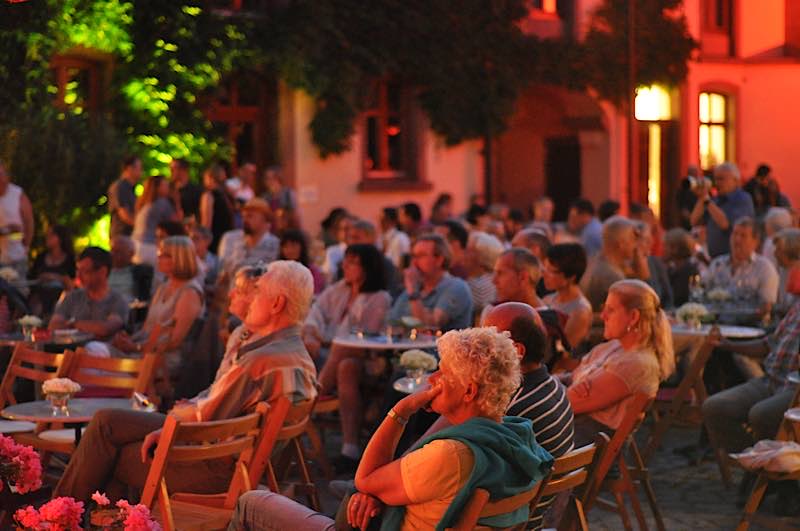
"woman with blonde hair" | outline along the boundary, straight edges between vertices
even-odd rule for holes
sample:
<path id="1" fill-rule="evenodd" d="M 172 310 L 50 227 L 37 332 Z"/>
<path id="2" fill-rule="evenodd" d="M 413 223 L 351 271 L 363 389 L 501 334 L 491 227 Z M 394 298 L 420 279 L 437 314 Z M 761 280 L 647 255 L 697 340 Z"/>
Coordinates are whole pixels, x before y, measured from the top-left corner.
<path id="1" fill-rule="evenodd" d="M 635 393 L 645 393 L 655 398 L 660 383 L 673 373 L 675 365 L 670 324 L 655 291 L 643 281 L 632 279 L 616 281 L 611 286 L 601 314 L 604 324 L 604 336 L 608 341 L 597 346 L 587 354 L 567 379 L 571 379 L 567 394 L 575 415 L 575 442 L 576 446 L 590 443 L 597 432 L 613 433 L 619 426 L 628 411 L 628 406 Z"/>
<path id="2" fill-rule="evenodd" d="M 187 236 L 171 236 L 161 242 L 158 249 L 158 271 L 164 274 L 167 280 L 158 287 L 151 300 L 146 319 L 141 330 L 131 337 L 121 331 L 114 339 L 113 344 L 117 349 L 128 353 L 153 352 L 166 356 L 166 366 L 172 375 L 177 375 L 181 364 L 181 348 L 195 320 L 202 314 L 203 308 L 202 287 L 194 281 L 198 269 L 195 249 L 191 239 Z"/>

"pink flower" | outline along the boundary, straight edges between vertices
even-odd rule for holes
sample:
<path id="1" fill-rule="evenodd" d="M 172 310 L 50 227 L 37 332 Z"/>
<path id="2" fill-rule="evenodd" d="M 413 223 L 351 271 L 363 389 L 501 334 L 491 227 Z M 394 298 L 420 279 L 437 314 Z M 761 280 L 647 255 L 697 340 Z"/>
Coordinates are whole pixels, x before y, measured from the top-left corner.
<path id="1" fill-rule="evenodd" d="M 41 519 L 38 511 L 29 505 L 27 507 L 17 510 L 14 515 L 14 519 L 22 528 L 38 529 L 41 523 Z"/>
<path id="2" fill-rule="evenodd" d="M 49 529 L 53 531 L 80 531 L 80 526 L 81 518 L 84 511 L 83 502 L 76 502 L 73 498 L 65 497 L 58 497 L 43 505 L 39 510 L 39 514 L 42 519 L 50 523 Z"/>
<path id="3" fill-rule="evenodd" d="M 26 493 L 41 488 L 41 464 L 39 456 L 32 447 L 18 444 L 11 438 L 0 436 L 0 479 L 15 487 L 19 493 Z"/>
<path id="4" fill-rule="evenodd" d="M 124 531 L 161 531 L 161 526 L 153 520 L 147 507 L 141 503 L 134 506 L 127 505 L 127 507 L 123 510 L 128 512 L 124 522 Z"/>
<path id="5" fill-rule="evenodd" d="M 100 506 L 105 506 L 110 504 L 110 501 L 104 493 L 100 493 L 99 491 L 95 491 L 95 493 L 91 495 L 92 500 L 96 502 Z"/>

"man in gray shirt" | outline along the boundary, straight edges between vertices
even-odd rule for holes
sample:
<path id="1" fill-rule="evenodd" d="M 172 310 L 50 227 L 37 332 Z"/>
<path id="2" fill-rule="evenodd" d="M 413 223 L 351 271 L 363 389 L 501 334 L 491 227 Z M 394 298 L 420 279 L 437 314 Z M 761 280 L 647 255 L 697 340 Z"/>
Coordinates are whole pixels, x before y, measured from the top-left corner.
<path id="1" fill-rule="evenodd" d="M 123 296 L 109 288 L 108 279 L 111 263 L 110 253 L 98 247 L 88 247 L 78 256 L 76 271 L 82 288 L 77 288 L 68 293 L 57 305 L 49 325 L 50 330 L 71 328 L 90 333 L 100 340 L 107 340 L 122 328 L 128 317 L 128 305 Z"/>
<path id="2" fill-rule="evenodd" d="M 120 234 L 131 235 L 133 229 L 136 198 L 134 189 L 142 173 L 142 167 L 141 160 L 136 156 L 128 156 L 123 161 L 121 176 L 108 188 L 108 207 L 111 218 L 110 237 Z"/>

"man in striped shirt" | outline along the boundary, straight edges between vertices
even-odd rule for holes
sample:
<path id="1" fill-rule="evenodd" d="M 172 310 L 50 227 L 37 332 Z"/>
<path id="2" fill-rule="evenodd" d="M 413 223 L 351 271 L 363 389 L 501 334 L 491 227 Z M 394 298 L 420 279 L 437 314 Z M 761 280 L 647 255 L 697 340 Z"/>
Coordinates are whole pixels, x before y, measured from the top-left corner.
<path id="1" fill-rule="evenodd" d="M 507 415 L 519 416 L 531 419 L 536 441 L 554 457 L 559 457 L 573 450 L 573 413 L 562 384 L 554 377 L 548 373 L 546 366 L 542 363 L 547 345 L 544 327 L 538 314 L 530 305 L 517 302 L 508 302 L 497 305 L 484 316 L 482 326 L 495 326 L 499 330 L 509 331 L 521 358 L 522 385 L 512 398 L 506 411 Z M 550 497 L 542 499 L 528 522 L 528 529 L 541 529 L 543 515 L 554 499 Z"/>

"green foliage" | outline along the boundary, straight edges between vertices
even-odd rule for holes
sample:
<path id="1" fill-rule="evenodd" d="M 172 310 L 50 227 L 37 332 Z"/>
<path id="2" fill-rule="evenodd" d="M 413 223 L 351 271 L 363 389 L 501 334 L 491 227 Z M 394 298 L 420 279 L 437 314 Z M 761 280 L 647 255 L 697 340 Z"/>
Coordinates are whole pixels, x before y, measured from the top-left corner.
<path id="1" fill-rule="evenodd" d="M 634 33 L 635 37 L 636 77 L 637 86 L 659 83 L 669 86 L 675 86 L 685 79 L 688 72 L 687 62 L 696 43 L 688 33 L 684 16 L 676 14 L 682 0 L 652 0 L 647 2 L 636 2 Z M 619 106 L 626 100 L 629 91 L 627 77 L 629 60 L 628 49 L 628 10 L 629 0 L 607 0 L 593 15 L 591 27 L 583 44 L 585 51 L 584 64 L 590 84 L 598 91 L 599 95 Z"/>
<path id="2" fill-rule="evenodd" d="M 450 144 L 502 131 L 519 92 L 528 80 L 524 68 L 536 39 L 522 34 L 516 23 L 527 14 L 525 0 L 389 0 L 371 3 L 368 10 L 357 0 L 295 0 L 282 12 L 276 13 L 262 37 L 270 63 L 290 86 L 303 89 L 317 100 L 317 109 L 309 128 L 322 156 L 347 150 L 355 118 L 365 105 L 367 81 L 376 77 L 390 75 L 418 88 L 420 104 L 428 115 L 432 128 Z"/>
<path id="3" fill-rule="evenodd" d="M 0 124 L 0 158 L 7 161 L 11 175 L 20 183 L 32 201 L 38 233 L 48 221 L 65 224 L 81 235 L 106 211 L 104 192 L 118 171 L 120 159 L 125 149 L 124 141 L 107 120 L 96 119 L 91 122 L 87 116 L 62 113 L 50 110 L 13 123 Z"/>

